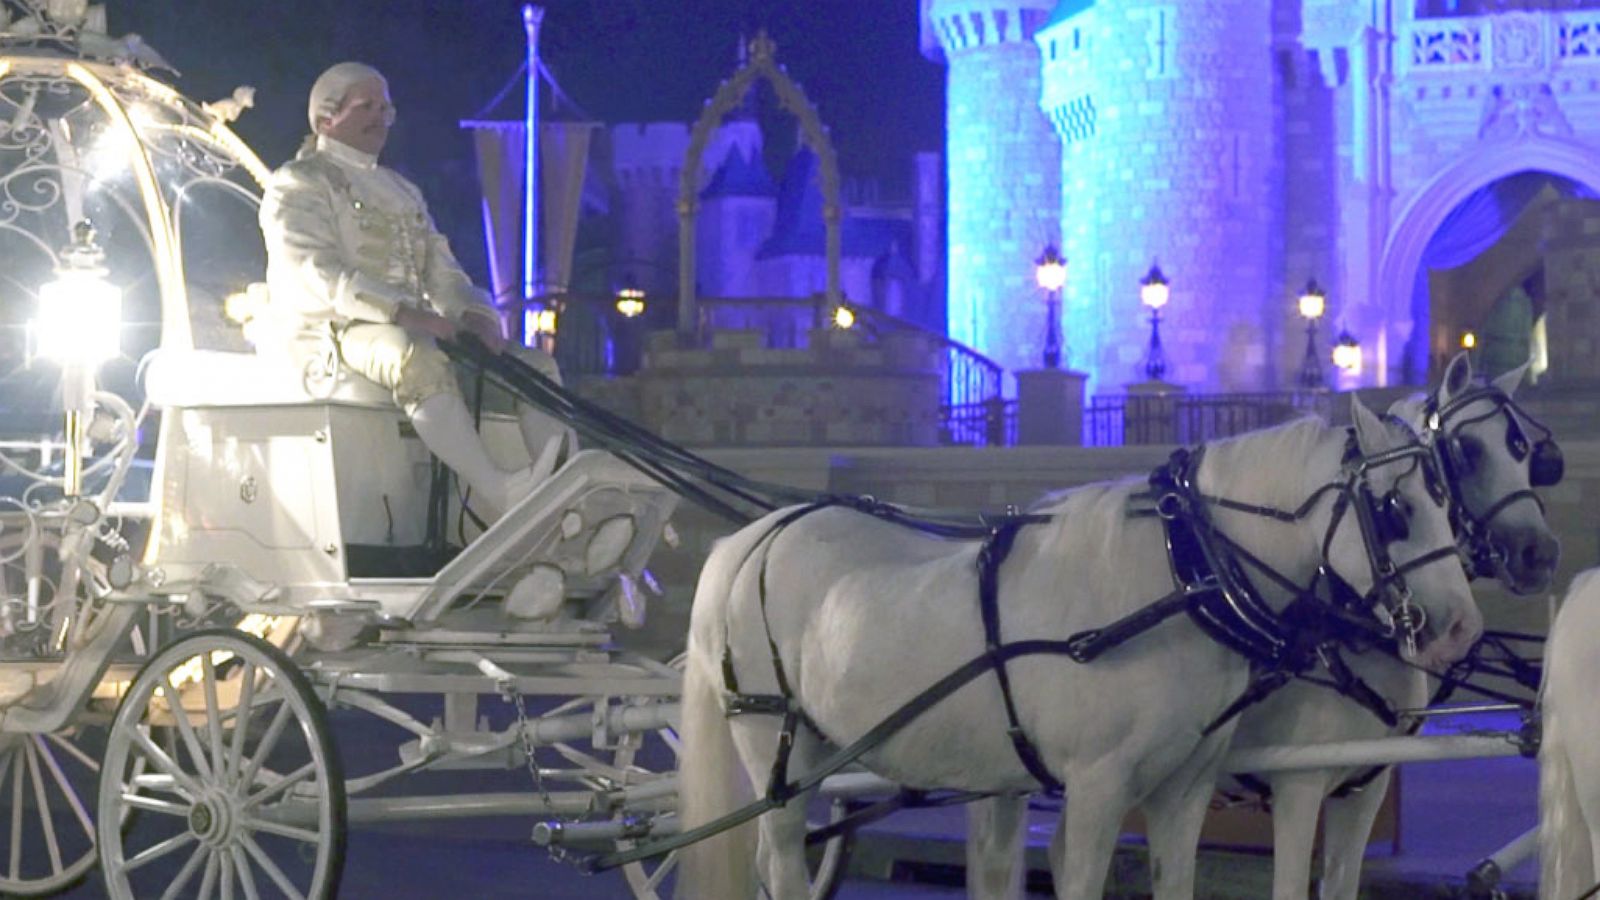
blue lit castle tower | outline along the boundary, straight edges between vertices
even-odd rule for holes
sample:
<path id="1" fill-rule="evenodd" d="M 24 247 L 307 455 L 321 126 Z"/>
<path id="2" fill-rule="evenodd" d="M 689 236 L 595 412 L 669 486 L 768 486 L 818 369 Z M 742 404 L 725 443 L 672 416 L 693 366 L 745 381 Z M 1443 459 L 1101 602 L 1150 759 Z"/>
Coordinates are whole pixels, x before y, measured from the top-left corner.
<path id="1" fill-rule="evenodd" d="M 947 61 L 947 174 L 948 196 L 947 307 L 949 336 L 992 358 L 1011 371 L 1039 367 L 1044 343 L 1044 305 L 1033 280 L 1032 263 L 1046 243 L 1060 240 L 1060 145 L 1039 107 L 1040 53 L 1033 36 L 1049 17 L 1055 0 L 923 0 L 923 53 Z M 1079 364 L 1077 353 L 1069 346 L 1068 364 Z"/>
<path id="2" fill-rule="evenodd" d="M 1167 381 L 1239 390 L 1266 386 L 1276 374 L 1275 349 L 1283 345 L 1284 311 L 1261 302 L 1283 292 L 1279 87 L 1264 38 L 1272 33 L 1271 0 L 1124 0 L 1063 0 L 1036 34 L 1042 69 L 1041 103 L 1062 143 L 1059 222 L 1070 274 L 1064 297 L 1065 339 L 1075 365 L 1096 375 L 1095 389 L 1105 391 L 1138 379 L 1150 332 L 1139 306 L 1139 281 L 1155 261 L 1174 278 L 1163 330 L 1168 360 Z"/>

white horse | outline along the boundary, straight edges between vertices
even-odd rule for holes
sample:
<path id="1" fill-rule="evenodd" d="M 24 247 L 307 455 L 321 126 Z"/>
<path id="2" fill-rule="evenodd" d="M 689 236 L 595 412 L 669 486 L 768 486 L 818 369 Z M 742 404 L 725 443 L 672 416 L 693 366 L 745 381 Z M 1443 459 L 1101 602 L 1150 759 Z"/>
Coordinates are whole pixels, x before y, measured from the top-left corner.
<path id="1" fill-rule="evenodd" d="M 1526 365 L 1500 377 L 1487 389 L 1474 387 L 1469 357 L 1461 353 L 1448 367 L 1440 388 L 1430 397 L 1418 396 L 1397 402 L 1389 412 L 1420 430 L 1432 428 L 1436 443 L 1453 442 L 1444 474 L 1453 482 L 1452 502 L 1473 521 L 1465 526 L 1491 547 L 1486 560 L 1506 588 L 1523 595 L 1543 592 L 1553 577 L 1559 546 L 1529 488 L 1533 446 L 1517 441 L 1526 425 L 1514 424 L 1517 413 L 1506 404 L 1523 379 Z M 1393 771 L 1383 767 L 1362 789 L 1331 795 L 1372 767 L 1277 772 L 1260 778 L 1271 791 L 1274 841 L 1274 900 L 1301 900 L 1308 896 L 1319 808 L 1323 814 L 1323 873 L 1319 892 L 1322 900 L 1355 900 L 1367 841 Z M 1376 738 L 1403 731 L 1410 723 L 1390 728 L 1373 711 L 1325 687 L 1295 681 L 1243 714 L 1232 744 L 1236 747 L 1303 745 Z M 1022 798 L 999 797 L 972 804 L 969 810 L 968 883 L 972 897 L 1013 898 L 1021 895 L 1024 802 Z M 1379 651 L 1346 655 L 1351 670 L 1395 709 L 1420 708 L 1428 701 L 1428 683 L 1422 671 Z M 1230 775 L 1220 782 L 1227 791 L 1241 788 Z M 1428 415 L 1441 409 L 1445 415 L 1430 426 Z"/>
<path id="2" fill-rule="evenodd" d="M 1600 646 L 1594 639 L 1600 632 L 1600 569 L 1590 569 L 1576 575 L 1553 622 L 1545 649 L 1541 704 L 1542 738 L 1540 750 L 1540 842 L 1541 874 L 1538 893 L 1541 900 L 1574 900 L 1590 891 L 1600 879 L 1600 725 L 1600 707 L 1593 696 L 1600 681 Z"/>
<path id="3" fill-rule="evenodd" d="M 728 813 L 768 779 L 780 741 L 779 716 L 727 715 L 727 693 L 778 695 L 780 666 L 790 699 L 810 725 L 795 731 L 789 771 L 804 774 L 828 745 L 849 745 L 950 671 L 986 651 L 978 599 L 980 542 L 935 537 L 856 511 L 831 506 L 781 525 L 795 510 L 778 511 L 716 544 L 702 573 L 692 613 L 684 696 L 679 804 L 686 830 Z M 1020 726 L 1069 798 L 1050 855 L 1058 898 L 1099 898 L 1123 816 L 1136 806 L 1147 814 L 1158 898 L 1192 897 L 1198 832 L 1236 719 L 1213 725 L 1249 682 L 1250 663 L 1181 617 L 1163 622 L 1086 665 L 1058 655 L 1020 657 L 1007 666 Z M 1421 666 L 1442 666 L 1466 653 L 1481 631 L 1481 618 L 1454 552 L 1447 511 L 1429 495 L 1427 453 L 1404 426 L 1388 423 L 1354 402 L 1354 447 L 1346 432 L 1309 419 L 1210 445 L 1197 465 L 1193 506 L 1222 536 L 1294 585 L 1308 586 L 1324 566 L 1396 617 L 1426 620 L 1411 655 Z M 1064 637 L 1113 623 L 1174 592 L 1161 518 L 1129 514 L 1151 504 L 1142 479 L 1082 487 L 1047 498 L 1035 509 L 1049 520 L 1022 528 L 998 576 L 1002 639 Z M 861 759 L 870 770 L 909 787 L 1020 794 L 1037 787 L 1011 742 L 999 680 L 989 674 L 957 690 Z M 759 838 L 746 826 L 687 848 L 680 871 L 679 896 L 701 900 L 744 900 L 763 887 L 774 900 L 807 897 L 803 847 L 806 796 L 757 819 Z M 1372 534 L 1380 504 L 1405 520 L 1406 536 Z M 1293 598 L 1277 581 L 1257 580 L 1266 603 L 1280 610 Z M 1387 552 L 1405 581 L 1379 577 L 1375 555 Z M 1258 508 L 1303 508 L 1292 523 L 1262 515 Z M 1394 606 L 1409 591 L 1415 609 Z"/>

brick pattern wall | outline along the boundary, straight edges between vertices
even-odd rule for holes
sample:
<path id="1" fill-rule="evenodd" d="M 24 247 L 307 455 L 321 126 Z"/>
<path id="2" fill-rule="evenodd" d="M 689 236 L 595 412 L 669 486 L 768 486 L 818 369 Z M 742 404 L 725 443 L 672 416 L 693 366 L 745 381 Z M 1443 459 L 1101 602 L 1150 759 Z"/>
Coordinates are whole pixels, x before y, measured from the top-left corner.
<path id="1" fill-rule="evenodd" d="M 1278 280 L 1274 232 L 1283 229 L 1273 176 L 1278 172 L 1272 57 L 1262 38 L 1271 34 L 1270 4 L 1256 0 L 1203 0 L 1180 3 L 1130 0 L 1099 5 L 1057 27 L 1079 29 L 1080 62 L 1045 67 L 1045 96 L 1067 99 L 1088 92 L 1096 112 L 1093 134 L 1068 144 L 1062 160 L 1062 227 L 1071 267 L 1066 300 L 1069 339 L 1090 355 L 1095 390 L 1104 391 L 1139 379 L 1149 331 L 1138 303 L 1138 282 L 1155 258 L 1173 283 L 1163 327 L 1171 381 L 1212 389 L 1252 389 L 1270 382 L 1263 308 Z"/>
<path id="2" fill-rule="evenodd" d="M 1058 241 L 1060 149 L 1049 123 L 1039 108 L 1040 56 L 1032 35 L 1052 4 L 1043 0 L 1013 0 L 982 4 L 951 2 L 935 4 L 932 15 L 942 37 L 949 67 L 947 82 L 948 304 L 950 336 L 997 361 L 1008 370 L 1039 367 L 1044 343 L 1044 300 L 1034 281 L 1032 263 L 1047 242 Z"/>

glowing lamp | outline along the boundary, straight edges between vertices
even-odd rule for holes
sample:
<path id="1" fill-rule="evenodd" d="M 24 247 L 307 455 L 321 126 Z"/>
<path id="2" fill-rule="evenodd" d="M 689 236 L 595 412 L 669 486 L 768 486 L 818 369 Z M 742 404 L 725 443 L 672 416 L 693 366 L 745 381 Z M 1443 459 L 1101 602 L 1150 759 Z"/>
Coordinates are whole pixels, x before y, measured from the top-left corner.
<path id="1" fill-rule="evenodd" d="M 1466 331 L 1461 336 L 1460 343 L 1462 348 L 1469 350 L 1474 349 L 1477 344 L 1477 338 L 1474 332 L 1470 331 Z"/>
<path id="2" fill-rule="evenodd" d="M 1326 307 L 1326 294 L 1313 277 L 1308 282 L 1298 301 L 1299 314 L 1306 319 L 1313 320 L 1320 318 L 1324 314 Z"/>
<path id="3" fill-rule="evenodd" d="M 105 361 L 120 355 L 121 319 L 121 291 L 107 280 L 103 253 L 97 243 L 93 227 L 86 220 L 75 225 L 73 243 L 64 250 L 54 278 L 40 287 L 38 311 L 33 327 L 37 353 L 60 362 L 92 370 Z"/>
<path id="4" fill-rule="evenodd" d="M 1325 383 L 1320 359 L 1315 348 L 1315 338 L 1318 320 L 1322 317 L 1326 309 L 1326 294 L 1313 277 L 1308 280 L 1304 290 L 1298 300 L 1299 313 L 1307 321 L 1307 339 L 1305 356 L 1297 380 L 1300 387 L 1308 389 L 1321 389 Z"/>
<path id="5" fill-rule="evenodd" d="M 832 320 L 836 328 L 847 330 L 853 328 L 856 323 L 856 317 L 853 311 L 845 306 L 839 306 L 834 309 Z"/>
<path id="6" fill-rule="evenodd" d="M 530 308 L 524 311 L 524 331 L 530 335 L 537 334 L 555 335 L 557 328 L 557 316 L 555 310 L 550 308 Z"/>
<path id="7" fill-rule="evenodd" d="M 1067 275 L 1066 259 L 1061 256 L 1055 244 L 1047 244 L 1042 254 L 1035 262 L 1036 284 L 1045 291 L 1056 292 L 1063 288 Z"/>
<path id="8" fill-rule="evenodd" d="M 1155 311 L 1162 309 L 1168 303 L 1170 287 L 1169 282 L 1162 272 L 1157 264 L 1153 263 L 1149 271 L 1140 282 L 1140 300 L 1143 305 Z"/>
<path id="9" fill-rule="evenodd" d="M 645 293 L 630 281 L 618 291 L 615 307 L 618 313 L 628 319 L 636 318 L 645 311 Z"/>
<path id="10" fill-rule="evenodd" d="M 1351 376 L 1359 375 L 1361 371 L 1362 357 L 1359 343 L 1356 338 L 1346 330 L 1341 329 L 1332 351 L 1332 360 L 1335 367 L 1345 374 Z"/>

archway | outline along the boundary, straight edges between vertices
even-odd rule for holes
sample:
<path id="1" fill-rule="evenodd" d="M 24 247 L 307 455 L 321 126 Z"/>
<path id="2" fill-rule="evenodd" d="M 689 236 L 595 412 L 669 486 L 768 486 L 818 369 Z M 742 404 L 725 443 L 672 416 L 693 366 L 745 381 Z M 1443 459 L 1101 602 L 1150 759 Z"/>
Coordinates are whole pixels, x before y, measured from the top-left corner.
<path id="1" fill-rule="evenodd" d="M 681 171 L 677 209 L 679 221 L 679 283 L 678 332 L 686 336 L 700 331 L 696 304 L 695 219 L 698 208 L 699 175 L 701 160 L 714 131 L 754 86 L 758 78 L 770 83 L 782 107 L 797 118 L 802 138 L 817 157 L 820 168 L 826 243 L 826 295 L 830 307 L 841 302 L 840 277 L 842 203 L 840 198 L 841 182 L 835 150 L 818 114 L 798 84 L 775 62 L 775 45 L 763 29 L 748 44 L 748 61 L 717 89 L 693 127 L 684 165 Z"/>
<path id="2" fill-rule="evenodd" d="M 1381 321 L 1368 323 L 1372 330 L 1381 330 L 1380 354 L 1391 381 L 1407 370 L 1404 349 L 1415 330 L 1426 327 L 1426 322 L 1417 321 L 1411 307 L 1414 285 L 1430 241 L 1459 206 L 1484 188 L 1521 173 L 1534 172 L 1558 176 L 1600 194 L 1600 148 L 1559 137 L 1527 136 L 1520 138 L 1475 146 L 1468 155 L 1441 170 L 1412 196 L 1398 216 L 1388 238 L 1379 271 L 1376 307 Z M 1419 364 L 1414 345 L 1411 369 Z"/>

